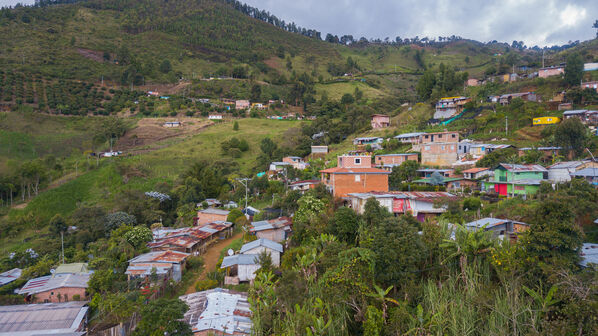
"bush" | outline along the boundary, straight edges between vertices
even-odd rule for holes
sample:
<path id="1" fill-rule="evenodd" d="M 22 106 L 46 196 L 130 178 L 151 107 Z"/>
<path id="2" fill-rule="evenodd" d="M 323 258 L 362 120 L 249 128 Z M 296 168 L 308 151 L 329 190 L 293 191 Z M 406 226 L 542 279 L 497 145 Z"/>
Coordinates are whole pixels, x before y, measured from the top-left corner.
<path id="1" fill-rule="evenodd" d="M 196 283 L 195 286 L 195 290 L 198 291 L 202 291 L 210 289 L 212 289 L 218 286 L 218 280 L 206 279 L 205 280 L 201 280 Z"/>
<path id="2" fill-rule="evenodd" d="M 196 269 L 202 267 L 204 264 L 203 258 L 199 256 L 193 256 L 189 258 L 188 257 L 186 264 L 188 269 Z"/>

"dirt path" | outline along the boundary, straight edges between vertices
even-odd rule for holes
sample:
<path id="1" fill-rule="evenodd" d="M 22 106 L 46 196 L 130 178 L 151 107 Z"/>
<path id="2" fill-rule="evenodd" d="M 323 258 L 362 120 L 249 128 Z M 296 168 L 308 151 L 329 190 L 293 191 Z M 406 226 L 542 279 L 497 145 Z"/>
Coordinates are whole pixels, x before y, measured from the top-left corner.
<path id="1" fill-rule="evenodd" d="M 186 290 L 186 294 L 192 293 L 196 292 L 195 287 L 195 283 L 200 280 L 204 280 L 208 272 L 214 271 L 219 260 L 221 251 L 233 241 L 242 237 L 244 233 L 240 232 L 227 239 L 218 242 L 210 246 L 207 250 L 202 256 L 204 263 L 203 270 L 198 277 L 194 283 Z"/>

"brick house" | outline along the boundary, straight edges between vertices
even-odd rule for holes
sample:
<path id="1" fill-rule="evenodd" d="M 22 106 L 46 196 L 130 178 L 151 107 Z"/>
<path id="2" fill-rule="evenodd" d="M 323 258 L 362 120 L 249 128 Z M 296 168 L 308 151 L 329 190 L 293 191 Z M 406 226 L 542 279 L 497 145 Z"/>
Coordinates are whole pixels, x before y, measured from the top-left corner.
<path id="1" fill-rule="evenodd" d="M 434 119 L 443 119 L 450 118 L 462 112 L 466 103 L 471 101 L 471 98 L 467 97 L 450 97 L 442 98 L 436 103 L 435 110 Z"/>
<path id="2" fill-rule="evenodd" d="M 375 114 L 373 115 L 372 116 L 371 123 L 371 127 L 374 129 L 385 128 L 390 126 L 390 116 L 381 114 Z"/>
<path id="3" fill-rule="evenodd" d="M 226 221 L 227 217 L 228 217 L 229 211 L 227 210 L 211 208 L 200 210 L 197 212 L 197 216 L 195 221 L 195 225 L 203 225 L 208 224 L 214 222 L 222 221 Z"/>
<path id="4" fill-rule="evenodd" d="M 588 88 L 590 89 L 594 89 L 597 93 L 598 91 L 598 81 L 592 81 L 590 82 L 585 82 L 581 84 L 581 88 L 584 89 Z"/>
<path id="5" fill-rule="evenodd" d="M 538 77 L 543 78 L 564 74 L 564 66 L 552 66 L 550 67 L 540 68 L 538 71 Z"/>
<path id="6" fill-rule="evenodd" d="M 390 172 L 372 167 L 371 157 L 360 155 L 344 155 L 337 158 L 338 162 L 337 167 L 321 170 L 321 181 L 333 195 L 335 197 L 344 197 L 349 193 L 375 191 L 388 191 L 388 176 Z"/>
<path id="7" fill-rule="evenodd" d="M 251 105 L 249 100 L 236 100 L 235 103 L 235 109 L 239 110 L 248 109 Z"/>
<path id="8" fill-rule="evenodd" d="M 29 280 L 17 293 L 25 296 L 25 300 L 30 303 L 46 303 L 67 302 L 75 299 L 80 300 L 85 300 L 87 296 L 88 281 L 91 273 L 76 274 L 72 273 L 60 273 L 41 277 Z"/>
<path id="9" fill-rule="evenodd" d="M 400 134 L 394 137 L 395 140 L 396 138 L 399 142 L 404 143 L 417 144 L 421 143 L 422 137 L 422 136 L 426 134 L 427 133 L 419 132 L 415 132 L 413 133 L 406 133 Z"/>
<path id="10" fill-rule="evenodd" d="M 381 168 L 390 167 L 392 170 L 392 166 L 401 164 L 406 161 L 413 161 L 417 162 L 419 161 L 417 153 L 403 153 L 401 154 L 390 154 L 376 155 L 374 158 L 374 162 L 377 167 L 383 167 Z"/>
<path id="11" fill-rule="evenodd" d="M 442 167 L 451 166 L 458 158 L 458 152 L 459 132 L 451 132 L 445 131 L 443 132 L 427 133 L 422 136 L 421 144 L 417 146 L 414 145 L 414 149 L 418 148 L 421 153 L 421 164 L 431 166 L 444 166 Z"/>

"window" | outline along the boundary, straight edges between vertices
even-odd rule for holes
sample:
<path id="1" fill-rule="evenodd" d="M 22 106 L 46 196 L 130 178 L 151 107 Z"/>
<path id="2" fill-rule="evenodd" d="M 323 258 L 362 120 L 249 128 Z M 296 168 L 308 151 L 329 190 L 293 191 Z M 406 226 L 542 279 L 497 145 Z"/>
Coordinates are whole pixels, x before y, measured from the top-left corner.
<path id="1" fill-rule="evenodd" d="M 360 175 L 355 175 L 355 182 L 360 182 L 361 178 L 360 180 Z"/>
<path id="2" fill-rule="evenodd" d="M 429 137 L 429 135 L 425 135 L 425 138 L 428 139 Z"/>
<path id="3" fill-rule="evenodd" d="M 430 146 L 425 146 L 424 149 L 425 151 L 429 151 L 430 150 Z"/>
<path id="4" fill-rule="evenodd" d="M 457 136 L 454 134 L 452 134 L 452 138 L 455 138 Z"/>
<path id="5" fill-rule="evenodd" d="M 452 152 L 454 150 L 454 146 L 452 144 L 450 149 L 451 149 Z"/>
<path id="6" fill-rule="evenodd" d="M 442 134 L 439 134 L 438 137 L 441 138 L 442 138 Z"/>
<path id="7" fill-rule="evenodd" d="M 355 164 L 361 164 L 361 158 L 355 158 Z"/>
<path id="8" fill-rule="evenodd" d="M 445 150 L 445 146 L 443 144 L 441 147 L 442 150 Z"/>

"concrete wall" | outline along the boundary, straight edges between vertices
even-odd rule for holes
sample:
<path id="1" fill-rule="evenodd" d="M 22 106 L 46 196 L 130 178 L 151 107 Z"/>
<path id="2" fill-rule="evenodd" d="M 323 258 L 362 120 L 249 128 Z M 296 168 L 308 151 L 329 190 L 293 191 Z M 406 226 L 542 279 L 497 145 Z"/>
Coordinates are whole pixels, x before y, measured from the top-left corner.
<path id="1" fill-rule="evenodd" d="M 449 167 L 458 160 L 457 149 L 458 144 L 454 143 L 428 143 L 421 145 L 421 154 L 422 158 L 421 163 L 422 165 L 433 166 Z"/>
<path id="2" fill-rule="evenodd" d="M 255 273 L 260 267 L 259 263 L 258 265 L 238 265 L 238 275 L 239 281 L 243 282 L 246 281 L 252 281 L 255 277 Z"/>
<path id="3" fill-rule="evenodd" d="M 269 230 L 265 230 L 256 232 L 256 236 L 258 239 L 265 238 L 263 239 L 268 239 L 274 241 L 278 243 L 282 243 L 286 238 L 285 237 L 285 231 L 282 229 L 271 229 Z"/>
<path id="4" fill-rule="evenodd" d="M 459 142 L 459 133 L 457 132 L 441 132 L 437 133 L 430 133 L 422 135 L 422 143 L 436 143 Z"/>
<path id="5" fill-rule="evenodd" d="M 258 255 L 265 251 L 271 256 L 272 262 L 274 266 L 280 266 L 280 252 L 273 250 L 263 246 L 259 246 L 259 247 L 254 248 L 243 253 L 244 254 L 251 254 Z"/>

